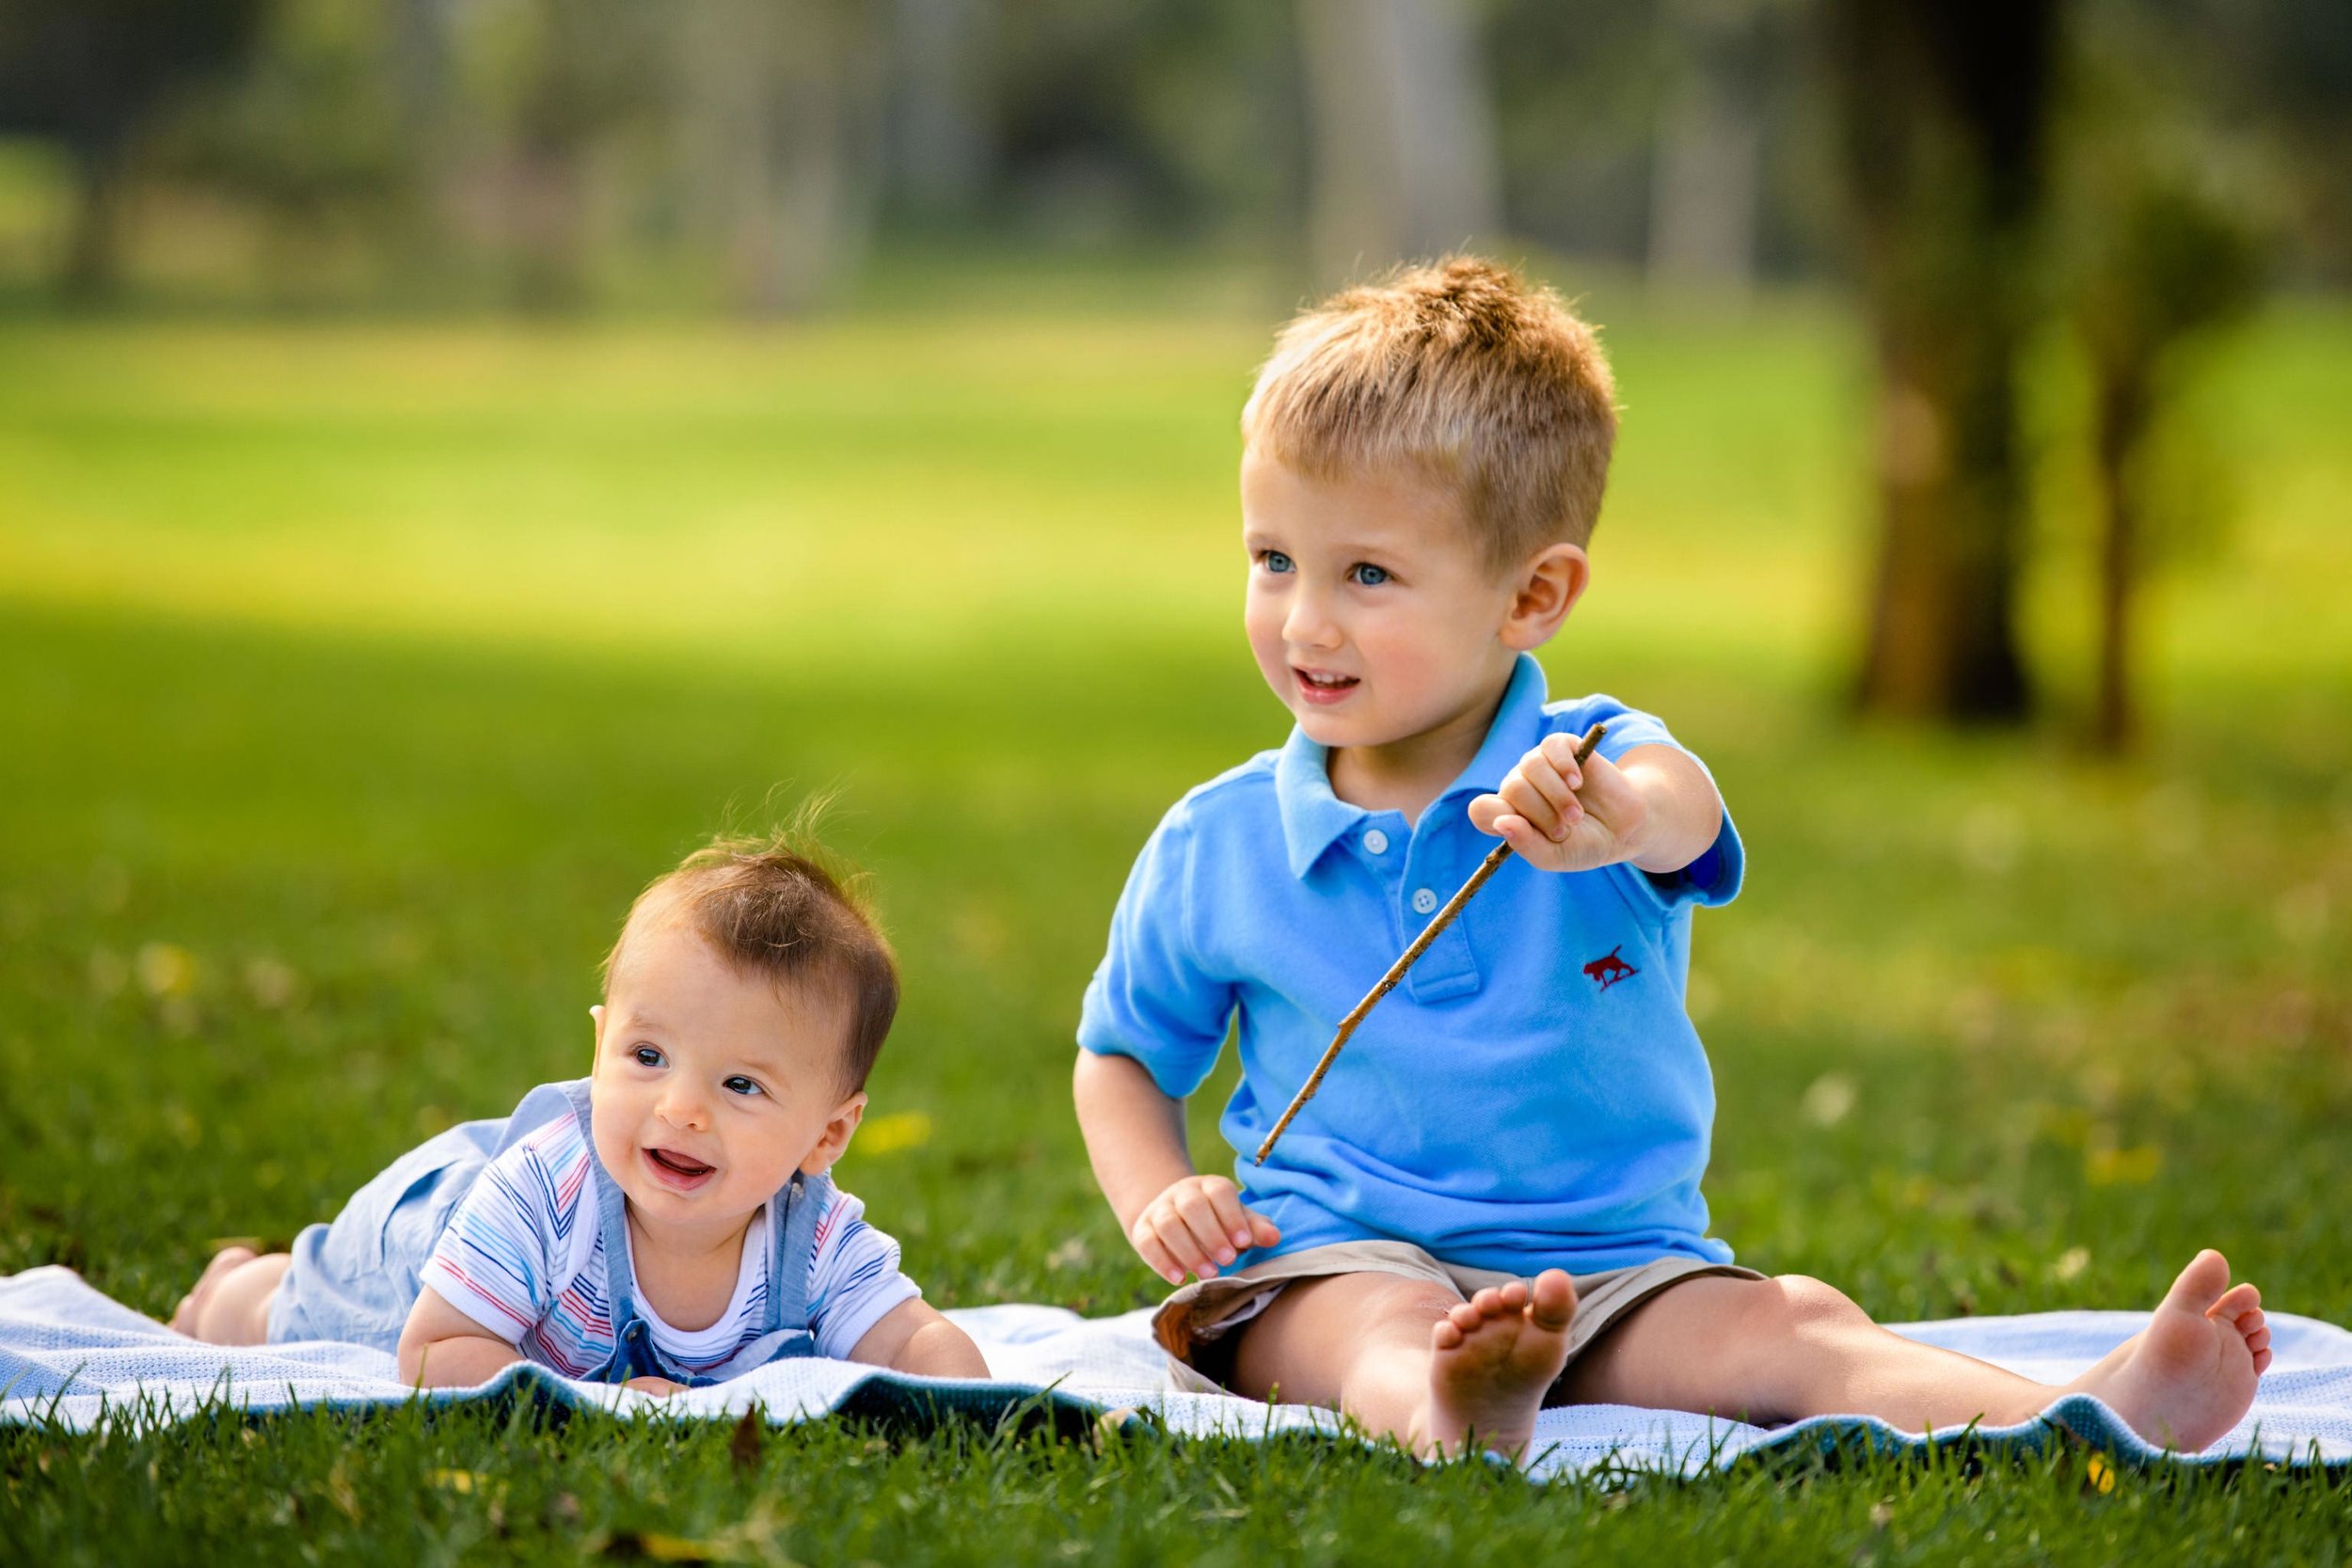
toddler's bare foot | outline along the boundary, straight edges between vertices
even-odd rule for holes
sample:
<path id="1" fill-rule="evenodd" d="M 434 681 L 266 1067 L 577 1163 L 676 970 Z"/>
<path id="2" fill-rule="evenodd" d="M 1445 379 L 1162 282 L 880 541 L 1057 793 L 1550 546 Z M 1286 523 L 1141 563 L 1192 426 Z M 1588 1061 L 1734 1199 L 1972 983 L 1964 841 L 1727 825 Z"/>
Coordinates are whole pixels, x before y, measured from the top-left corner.
<path id="1" fill-rule="evenodd" d="M 1433 1325 L 1428 1437 L 1441 1455 L 1461 1452 L 1467 1440 L 1518 1459 L 1533 1438 L 1535 1418 L 1544 1394 L 1565 1366 L 1576 1298 L 1568 1275 L 1557 1269 L 1544 1271 L 1531 1285 L 1518 1281 L 1482 1290 Z"/>
<path id="2" fill-rule="evenodd" d="M 2220 1253 L 2207 1248 L 2184 1270 L 2155 1309 L 2150 1326 L 2066 1387 L 2099 1397 L 2144 1439 L 2186 1453 L 2200 1451 L 2232 1429 L 2250 1406 L 2259 1376 L 2271 1363 L 2270 1338 L 2256 1288 L 2249 1282 L 2230 1287 L 2228 1263 Z"/>
<path id="3" fill-rule="evenodd" d="M 198 1331 L 207 1306 L 223 1277 L 237 1267 L 255 1259 L 258 1255 L 252 1247 L 231 1244 L 221 1248 L 213 1258 L 192 1289 L 177 1307 L 169 1326 L 176 1332 L 191 1338 L 201 1338 Z"/>

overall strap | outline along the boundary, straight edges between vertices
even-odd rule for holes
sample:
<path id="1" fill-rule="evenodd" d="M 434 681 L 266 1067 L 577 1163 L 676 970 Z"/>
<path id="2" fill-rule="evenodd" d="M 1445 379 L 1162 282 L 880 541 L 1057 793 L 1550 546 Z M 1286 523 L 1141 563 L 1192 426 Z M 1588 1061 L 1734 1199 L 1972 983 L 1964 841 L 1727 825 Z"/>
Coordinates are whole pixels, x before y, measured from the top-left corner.
<path id="1" fill-rule="evenodd" d="M 586 1094 L 588 1079 L 545 1083 L 531 1089 L 499 1129 L 493 1154 L 504 1152 L 528 1135 L 555 1121 L 568 1111 L 576 1113 L 583 1128 L 587 1125 Z"/>
<path id="2" fill-rule="evenodd" d="M 818 1223 L 833 1200 L 834 1190 L 828 1175 L 797 1173 L 771 1203 L 769 1288 L 766 1330 L 807 1330 L 810 1319 L 808 1290 Z"/>
<path id="3" fill-rule="evenodd" d="M 628 1329 L 637 1320 L 633 1297 L 633 1270 L 628 1236 L 625 1197 L 618 1184 L 603 1167 L 594 1141 L 588 1080 L 580 1080 L 562 1085 L 588 1149 L 590 1167 L 590 1185 L 596 1195 L 597 1233 L 605 1264 L 607 1308 L 617 1347 L 626 1356 Z"/>

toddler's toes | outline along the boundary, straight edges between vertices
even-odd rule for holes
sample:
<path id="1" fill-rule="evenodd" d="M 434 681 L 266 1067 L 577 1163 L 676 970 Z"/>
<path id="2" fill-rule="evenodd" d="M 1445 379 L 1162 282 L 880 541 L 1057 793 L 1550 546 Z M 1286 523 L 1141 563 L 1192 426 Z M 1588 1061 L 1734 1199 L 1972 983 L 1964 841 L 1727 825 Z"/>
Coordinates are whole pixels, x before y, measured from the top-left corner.
<path id="1" fill-rule="evenodd" d="M 1465 1341 L 1466 1338 L 1464 1331 L 1450 1315 L 1438 1319 L 1432 1328 L 1432 1343 L 1435 1350 L 1441 1352 L 1448 1352 L 1458 1349 Z"/>
<path id="2" fill-rule="evenodd" d="M 1530 1287 L 1531 1319 L 1538 1328 L 1554 1331 L 1565 1328 L 1572 1319 L 1577 1301 L 1571 1278 L 1563 1270 L 1546 1270 Z"/>

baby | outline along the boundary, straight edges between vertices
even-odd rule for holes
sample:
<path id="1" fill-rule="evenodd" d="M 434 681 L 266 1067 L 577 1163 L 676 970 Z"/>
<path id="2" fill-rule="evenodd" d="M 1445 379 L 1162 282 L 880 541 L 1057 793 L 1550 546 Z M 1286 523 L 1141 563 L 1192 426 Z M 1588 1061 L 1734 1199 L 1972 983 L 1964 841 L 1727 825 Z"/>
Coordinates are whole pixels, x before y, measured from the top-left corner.
<path id="1" fill-rule="evenodd" d="M 462 1124 L 415 1148 L 361 1189 L 332 1224 L 309 1227 L 288 1255 L 222 1250 L 175 1313 L 175 1330 L 225 1345 L 332 1338 L 396 1350 L 402 1379 L 426 1386 L 474 1386 L 522 1359 L 570 1376 L 661 1393 L 725 1379 L 783 1356 L 823 1355 L 935 1376 L 986 1377 L 978 1350 L 898 1272 L 898 1249 L 825 1174 L 850 1143 L 868 1101 L 863 1087 L 895 1016 L 898 986 L 893 956 L 870 918 L 825 869 L 779 843 L 720 842 L 691 856 L 638 897 L 608 958 L 590 1078 L 534 1088 L 510 1117 Z"/>
<path id="2" fill-rule="evenodd" d="M 1288 742 L 1192 790 L 1154 831 L 1124 890 L 1080 1022 L 1075 1106 L 1100 1186 L 1140 1255 L 1178 1289 L 1154 1322 L 1180 1385 L 1336 1406 L 1423 1453 L 1524 1449 L 1543 1403 L 1617 1402 L 1782 1421 L 1822 1413 L 1872 1414 L 1911 1429 L 2026 1420 L 2064 1391 L 1884 1331 L 1827 1283 L 1746 1270 L 1708 1230 L 1702 1188 L 1714 1109 L 1709 1068 L 1683 1003 L 1693 909 L 1732 898 L 1743 875 L 1741 846 L 1709 774 L 1658 720 L 1602 695 L 1551 702 L 1534 657 L 1582 596 L 1615 425 L 1612 381 L 1595 336 L 1553 297 L 1483 261 L 1460 259 L 1337 295 L 1283 332 L 1242 416 L 1246 635 L 1262 675 L 1296 721 Z M 2208 1250 L 2183 1271 L 2144 1331 L 2074 1382 L 2154 1442 L 2201 1449 L 2242 1417 L 2271 1352 L 2257 1292 Z M 1363 1024 L 1320 1090 L 1262 1164 L 1254 1153 L 1346 1014 L 1500 838 L 1517 851 Z M 1205 1082 L 1232 1030 L 1242 1072 L 1221 1123 L 1242 1183 L 1194 1169 L 1181 1103 Z M 1576 739 L 1600 721 L 1606 738 L 1581 762 Z"/>

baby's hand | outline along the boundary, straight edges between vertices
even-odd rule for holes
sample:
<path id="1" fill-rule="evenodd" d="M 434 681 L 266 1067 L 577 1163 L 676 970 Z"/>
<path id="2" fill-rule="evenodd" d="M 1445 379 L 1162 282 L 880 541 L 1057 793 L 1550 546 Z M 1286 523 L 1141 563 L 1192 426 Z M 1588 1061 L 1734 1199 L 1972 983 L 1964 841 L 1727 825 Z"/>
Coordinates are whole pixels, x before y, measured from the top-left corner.
<path id="1" fill-rule="evenodd" d="M 1241 1206 L 1237 1185 L 1224 1177 L 1193 1175 L 1175 1181 L 1151 1201 L 1130 1227 L 1130 1241 L 1146 1262 L 1171 1284 L 1180 1283 L 1187 1271 L 1208 1279 L 1251 1246 L 1271 1246 L 1279 1242 L 1281 1233 L 1268 1219 Z"/>
<path id="2" fill-rule="evenodd" d="M 685 1386 L 661 1377 L 648 1375 L 630 1378 L 623 1385 L 627 1388 L 665 1398 L 677 1393 L 685 1391 Z"/>
<path id="3" fill-rule="evenodd" d="M 1563 872 L 1591 869 L 1631 858 L 1648 815 L 1648 802 L 1619 768 L 1597 752 L 1580 765 L 1575 755 L 1580 736 L 1561 732 L 1548 736 L 1523 757 L 1503 781 L 1497 793 L 1477 797 L 1469 807 L 1471 821 L 1481 832 L 1503 838 L 1520 856 L 1542 869 Z"/>

